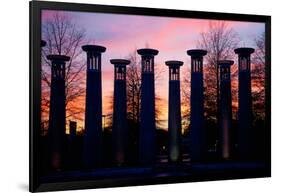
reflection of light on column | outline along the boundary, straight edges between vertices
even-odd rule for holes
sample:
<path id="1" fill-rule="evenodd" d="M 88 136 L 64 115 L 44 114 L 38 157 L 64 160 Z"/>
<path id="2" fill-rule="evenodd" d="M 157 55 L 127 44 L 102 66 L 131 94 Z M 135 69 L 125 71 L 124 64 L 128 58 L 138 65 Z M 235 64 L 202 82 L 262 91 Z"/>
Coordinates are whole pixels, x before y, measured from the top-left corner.
<path id="1" fill-rule="evenodd" d="M 174 161 L 177 161 L 179 156 L 179 149 L 176 147 L 172 147 L 170 155 L 170 159 Z"/>
<path id="2" fill-rule="evenodd" d="M 227 121 L 224 117 L 223 119 L 222 122 L 223 132 L 224 130 L 223 135 L 223 140 L 222 138 L 223 144 L 224 144 L 222 148 L 223 148 L 223 158 L 228 159 L 229 157 L 229 132 L 228 119 Z"/>
<path id="3" fill-rule="evenodd" d="M 53 152 L 52 157 L 52 161 L 51 159 L 52 165 L 52 167 L 58 169 L 56 170 L 60 170 L 61 164 L 61 154 L 58 152 Z"/>
<path id="4" fill-rule="evenodd" d="M 105 123 L 106 115 L 102 115 L 103 119 L 103 131 L 105 128 Z"/>
<path id="5" fill-rule="evenodd" d="M 231 66 L 234 62 L 231 60 L 220 60 L 222 61 L 218 61 L 220 79 L 219 90 L 220 95 L 219 99 L 220 112 L 219 110 L 220 116 L 219 122 L 220 126 L 220 131 L 219 144 L 220 156 L 224 159 L 230 159 L 231 149 L 232 143 L 230 137 L 231 137 L 232 123 L 232 105 L 231 84 Z"/>

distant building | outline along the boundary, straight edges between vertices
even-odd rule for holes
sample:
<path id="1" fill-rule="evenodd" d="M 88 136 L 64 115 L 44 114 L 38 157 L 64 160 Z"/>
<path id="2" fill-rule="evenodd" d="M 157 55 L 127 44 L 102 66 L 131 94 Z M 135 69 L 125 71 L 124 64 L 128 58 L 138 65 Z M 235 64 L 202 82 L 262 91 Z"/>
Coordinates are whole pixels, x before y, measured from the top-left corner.
<path id="1" fill-rule="evenodd" d="M 75 121 L 69 121 L 69 125 L 70 135 L 71 140 L 75 139 L 77 131 L 77 122 Z"/>
<path id="2" fill-rule="evenodd" d="M 41 47 L 45 47 L 46 45 L 46 41 L 42 40 L 41 39 L 40 45 Z"/>

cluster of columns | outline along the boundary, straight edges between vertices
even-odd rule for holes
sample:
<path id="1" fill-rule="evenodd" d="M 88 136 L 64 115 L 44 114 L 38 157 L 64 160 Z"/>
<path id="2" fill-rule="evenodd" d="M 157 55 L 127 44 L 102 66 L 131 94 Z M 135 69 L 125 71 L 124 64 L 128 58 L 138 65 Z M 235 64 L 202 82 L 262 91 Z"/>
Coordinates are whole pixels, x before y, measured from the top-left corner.
<path id="1" fill-rule="evenodd" d="M 91 168 L 100 167 L 102 160 L 102 96 L 101 57 L 102 53 L 106 51 L 106 47 L 95 45 L 85 45 L 81 47 L 87 54 L 86 102 L 85 115 L 85 125 L 83 159 L 85 167 Z M 150 164 L 154 162 L 155 158 L 155 142 L 156 138 L 155 113 L 154 57 L 158 54 L 158 50 L 147 48 L 136 50 L 141 57 L 141 86 L 142 84 L 141 95 L 140 130 L 139 135 L 139 162 L 142 164 Z M 51 86 L 49 128 L 49 136 L 51 143 L 52 166 L 58 169 L 61 165 L 62 145 L 65 132 L 65 63 L 71 58 L 61 55 L 50 55 L 47 57 L 51 62 Z M 204 125 L 204 101 L 203 96 L 204 92 L 203 81 L 203 57 L 207 54 L 207 50 L 193 49 L 186 52 L 191 58 L 190 128 L 190 153 L 192 161 L 203 161 L 206 154 L 206 148 L 205 141 L 206 133 Z M 113 139 L 113 156 L 114 162 L 118 165 L 122 165 L 126 162 L 128 142 L 128 131 L 126 119 L 127 115 L 126 94 L 126 66 L 130 64 L 130 60 L 120 59 L 113 59 L 109 61 L 114 65 L 114 86 Z M 250 56 L 255 50 L 251 48 L 239 48 L 234 51 L 238 54 L 239 76 L 239 103 L 238 118 L 239 122 L 238 135 L 238 152 L 241 159 L 247 158 L 251 151 L 251 125 L 252 119 L 250 61 Z M 170 162 L 181 162 L 181 111 L 180 88 L 180 67 L 184 63 L 181 61 L 170 60 L 165 62 L 169 69 L 169 92 L 168 133 L 169 137 L 168 156 Z M 230 68 L 234 61 L 228 60 L 218 61 L 220 77 L 220 99 L 219 103 L 220 107 L 220 154 L 223 159 L 229 159 L 232 153 L 233 147 L 231 136 L 232 107 L 231 90 L 231 74 Z M 41 47 L 46 44 L 41 42 Z"/>

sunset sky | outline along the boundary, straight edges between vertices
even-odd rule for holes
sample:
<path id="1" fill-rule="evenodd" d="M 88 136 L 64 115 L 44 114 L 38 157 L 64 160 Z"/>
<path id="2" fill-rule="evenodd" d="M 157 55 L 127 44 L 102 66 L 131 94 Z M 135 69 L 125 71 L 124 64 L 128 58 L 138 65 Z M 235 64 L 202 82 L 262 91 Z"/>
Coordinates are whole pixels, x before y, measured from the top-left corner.
<path id="1" fill-rule="evenodd" d="M 180 60 L 184 62 L 184 65 L 181 69 L 181 77 L 190 75 L 185 73 L 190 66 L 189 57 L 186 53 L 186 50 L 195 48 L 201 32 L 206 31 L 211 20 L 161 17 L 111 14 L 76 12 L 63 12 L 67 15 L 72 18 L 73 22 L 80 28 L 86 29 L 86 38 L 88 42 L 104 46 L 108 49 L 102 56 L 102 78 L 103 110 L 103 114 L 109 114 L 113 112 L 109 105 L 113 90 L 113 66 L 109 61 L 113 58 L 125 58 L 136 49 L 143 48 L 147 46 L 159 50 L 159 54 L 155 58 L 155 63 L 163 70 L 161 77 L 156 86 L 156 95 L 160 96 L 163 100 L 162 104 L 163 112 L 159 119 L 168 120 L 167 110 L 168 100 L 168 69 L 165 65 L 165 60 Z M 238 34 L 241 40 L 238 46 L 245 46 L 249 47 L 253 46 L 254 37 L 261 34 L 265 28 L 264 23 L 256 23 L 228 21 L 228 27 L 232 27 Z M 46 10 L 42 12 L 42 23 L 51 17 L 56 12 Z M 163 127 L 167 128 L 167 122 L 165 122 Z M 87 55 L 83 54 L 84 60 Z"/>

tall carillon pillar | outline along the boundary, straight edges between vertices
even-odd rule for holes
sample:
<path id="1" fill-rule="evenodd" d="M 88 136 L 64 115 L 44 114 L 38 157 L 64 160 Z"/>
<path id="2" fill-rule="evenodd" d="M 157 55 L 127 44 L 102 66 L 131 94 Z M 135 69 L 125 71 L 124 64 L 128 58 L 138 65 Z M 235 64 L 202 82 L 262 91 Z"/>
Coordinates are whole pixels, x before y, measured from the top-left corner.
<path id="1" fill-rule="evenodd" d="M 138 54 L 141 55 L 141 64 L 142 68 L 141 79 L 141 101 L 140 124 L 139 147 L 139 162 L 142 164 L 150 164 L 154 162 L 155 158 L 155 148 L 156 150 L 155 144 L 156 137 L 155 112 L 155 94 L 154 71 L 154 56 L 158 54 L 158 50 L 146 48 L 137 50 Z"/>
<path id="2" fill-rule="evenodd" d="M 127 113 L 126 86 L 126 65 L 130 64 L 130 60 L 118 59 L 113 59 L 109 61 L 114 65 L 114 98 L 113 121 L 113 127 L 112 131 L 113 135 L 112 140 L 113 138 L 113 156 L 114 162 L 118 165 L 122 165 L 126 162 L 128 146 L 128 138 L 127 117 Z"/>
<path id="3" fill-rule="evenodd" d="M 254 152 L 253 147 L 254 139 L 254 134 L 252 130 L 252 107 L 251 84 L 251 64 L 250 55 L 254 52 L 254 48 L 238 48 L 234 50 L 237 55 L 238 53 L 239 76 L 239 82 L 238 105 L 238 132 L 237 147 L 239 159 L 246 159 L 246 160 L 251 158 Z"/>
<path id="4" fill-rule="evenodd" d="M 66 121 L 66 105 L 65 82 L 65 63 L 70 60 L 70 57 L 62 55 L 47 55 L 47 59 L 51 61 L 51 82 L 50 99 L 49 122 L 49 129 L 48 133 L 49 139 L 49 145 L 51 156 L 51 165 L 52 169 L 57 170 L 61 169 L 63 160 L 64 146 L 65 139 Z"/>
<path id="5" fill-rule="evenodd" d="M 101 166 L 102 158 L 102 92 L 101 69 L 101 53 L 105 52 L 106 48 L 102 46 L 94 45 L 85 45 L 81 47 L 87 54 L 87 60 L 86 95 L 85 120 L 84 146 L 83 155 L 83 160 L 85 168 L 93 168 Z"/>
<path id="6" fill-rule="evenodd" d="M 168 134 L 169 138 L 168 145 L 168 158 L 170 162 L 177 162 L 181 161 L 181 128 L 182 130 L 181 123 L 181 109 L 180 88 L 180 68 L 183 64 L 183 62 L 181 61 L 166 61 L 166 64 L 169 68 L 169 99 L 168 114 Z"/>
<path id="7" fill-rule="evenodd" d="M 207 53 L 207 51 L 198 49 L 187 50 L 187 54 L 191 56 L 191 83 L 190 106 L 190 151 L 191 161 L 196 162 L 204 161 L 204 157 L 206 152 L 206 141 L 205 143 L 206 138 L 205 136 L 206 132 L 204 126 L 204 111 L 203 88 L 203 58 Z"/>
<path id="8" fill-rule="evenodd" d="M 219 143 L 220 157 L 223 159 L 227 160 L 231 158 L 231 154 L 233 149 L 232 145 L 233 143 L 231 136 L 233 136 L 232 128 L 232 105 L 231 84 L 231 66 L 234 62 L 231 60 L 220 60 L 222 61 L 218 61 L 219 68 L 220 82 L 220 99 L 219 103 L 220 107 L 220 123 L 219 128 L 220 126 Z"/>

